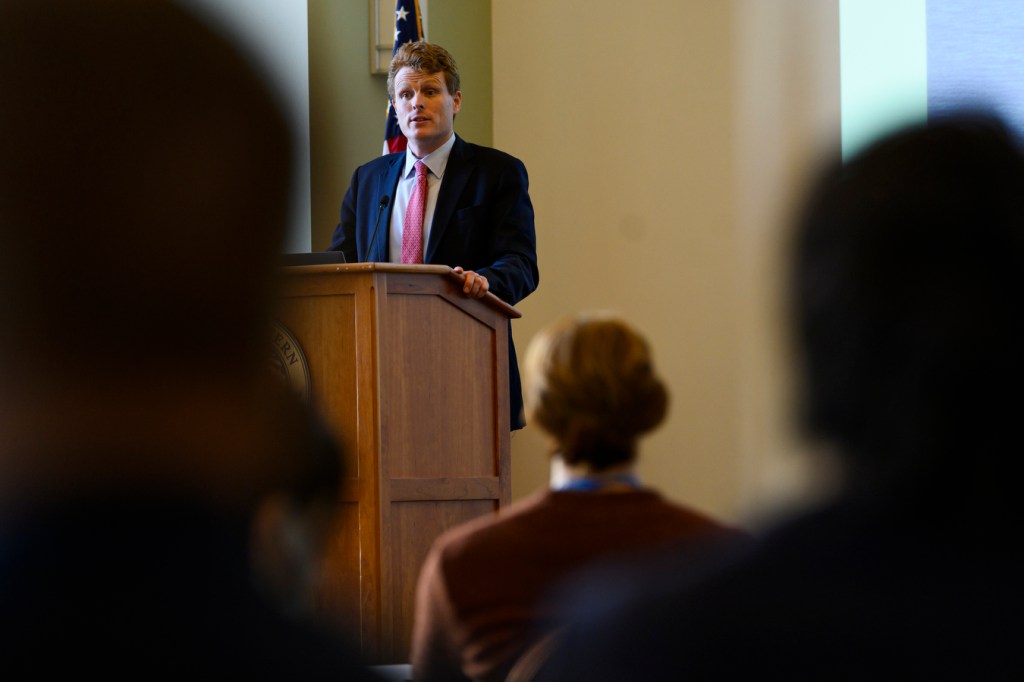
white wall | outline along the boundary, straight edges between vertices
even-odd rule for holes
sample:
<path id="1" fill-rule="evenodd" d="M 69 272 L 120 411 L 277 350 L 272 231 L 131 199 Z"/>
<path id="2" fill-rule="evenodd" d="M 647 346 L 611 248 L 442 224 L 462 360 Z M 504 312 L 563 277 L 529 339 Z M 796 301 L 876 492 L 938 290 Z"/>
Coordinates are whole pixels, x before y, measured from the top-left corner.
<path id="1" fill-rule="evenodd" d="M 183 5 L 192 7 L 235 38 L 243 48 L 249 51 L 279 92 L 287 108 L 296 137 L 295 158 L 295 182 L 287 241 L 284 248 L 285 252 L 309 252 L 311 242 L 310 171 L 309 96 L 309 67 L 307 0 L 182 0 Z"/>
<path id="2" fill-rule="evenodd" d="M 513 325 L 517 344 L 523 349 L 536 329 L 564 315 L 591 308 L 615 309 L 651 338 L 657 365 L 671 387 L 672 403 L 668 424 L 641 444 L 641 476 L 671 497 L 735 521 L 748 521 L 753 513 L 786 498 L 816 490 L 786 423 L 787 370 L 778 314 L 782 221 L 797 179 L 822 148 L 838 144 L 838 23 L 834 0 L 651 0 L 640 4 L 608 0 L 493 0 L 494 145 L 525 160 L 537 216 L 541 281 L 539 290 L 519 306 L 525 317 Z M 518 498 L 545 482 L 547 466 L 541 438 L 528 427 L 513 438 L 513 495 Z"/>

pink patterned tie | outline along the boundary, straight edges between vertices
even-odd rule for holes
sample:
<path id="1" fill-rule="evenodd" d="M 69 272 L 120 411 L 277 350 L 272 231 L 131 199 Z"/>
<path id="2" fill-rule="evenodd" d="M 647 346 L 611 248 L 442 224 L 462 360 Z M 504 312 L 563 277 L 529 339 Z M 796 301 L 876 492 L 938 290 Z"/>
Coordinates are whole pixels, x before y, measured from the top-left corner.
<path id="1" fill-rule="evenodd" d="M 401 263 L 422 263 L 423 247 L 423 227 L 425 207 L 427 195 L 427 177 L 428 167 L 421 161 L 417 161 L 415 165 L 416 175 L 416 183 L 406 209 L 403 226 Z"/>

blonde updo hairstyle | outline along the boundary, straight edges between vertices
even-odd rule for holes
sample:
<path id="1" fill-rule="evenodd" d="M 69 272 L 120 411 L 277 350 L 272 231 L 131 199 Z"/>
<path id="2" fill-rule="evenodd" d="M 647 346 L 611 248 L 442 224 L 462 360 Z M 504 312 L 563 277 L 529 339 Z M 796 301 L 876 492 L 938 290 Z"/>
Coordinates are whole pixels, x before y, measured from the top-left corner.
<path id="1" fill-rule="evenodd" d="M 646 340 L 624 322 L 606 313 L 589 313 L 561 321 L 539 332 L 531 342 L 525 358 L 526 402 L 527 417 L 552 438 L 554 451 L 569 465 L 585 464 L 596 472 L 629 461 L 635 457 L 637 438 L 659 425 L 667 414 L 668 395 L 665 385 L 654 372 L 650 350 Z"/>

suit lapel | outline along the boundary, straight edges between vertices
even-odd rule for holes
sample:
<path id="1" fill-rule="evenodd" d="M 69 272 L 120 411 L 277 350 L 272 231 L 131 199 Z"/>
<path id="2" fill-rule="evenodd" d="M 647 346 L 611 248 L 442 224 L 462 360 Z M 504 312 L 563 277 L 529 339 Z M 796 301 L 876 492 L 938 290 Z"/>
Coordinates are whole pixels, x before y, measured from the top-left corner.
<path id="1" fill-rule="evenodd" d="M 432 264 L 434 255 L 446 229 L 451 221 L 459 200 L 474 168 L 472 161 L 473 151 L 460 137 L 456 137 L 444 174 L 433 216 L 424 262 Z"/>
<path id="2" fill-rule="evenodd" d="M 364 261 L 368 261 L 371 256 L 377 255 L 376 261 L 385 262 L 389 260 L 390 229 L 391 217 L 395 201 L 395 192 L 404 165 L 405 153 L 391 155 L 388 166 L 379 175 L 374 197 L 374 217 L 381 200 L 385 196 L 389 198 L 389 204 L 385 214 L 380 216 L 380 220 L 375 239 L 377 247 L 369 245 Z M 369 228 L 371 233 L 375 226 L 371 225 Z M 370 234 L 366 234 L 368 239 Z"/>

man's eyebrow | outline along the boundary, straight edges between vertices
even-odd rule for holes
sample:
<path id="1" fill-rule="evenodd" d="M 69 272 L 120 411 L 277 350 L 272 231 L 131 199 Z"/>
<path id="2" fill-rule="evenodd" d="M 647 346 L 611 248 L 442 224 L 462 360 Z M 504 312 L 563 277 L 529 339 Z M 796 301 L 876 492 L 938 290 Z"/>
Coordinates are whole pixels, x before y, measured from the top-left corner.
<path id="1" fill-rule="evenodd" d="M 420 79 L 408 79 L 400 82 L 396 88 L 400 90 L 405 88 L 414 86 L 418 87 L 439 86 L 444 82 L 439 78 L 433 77 L 427 77 Z"/>

